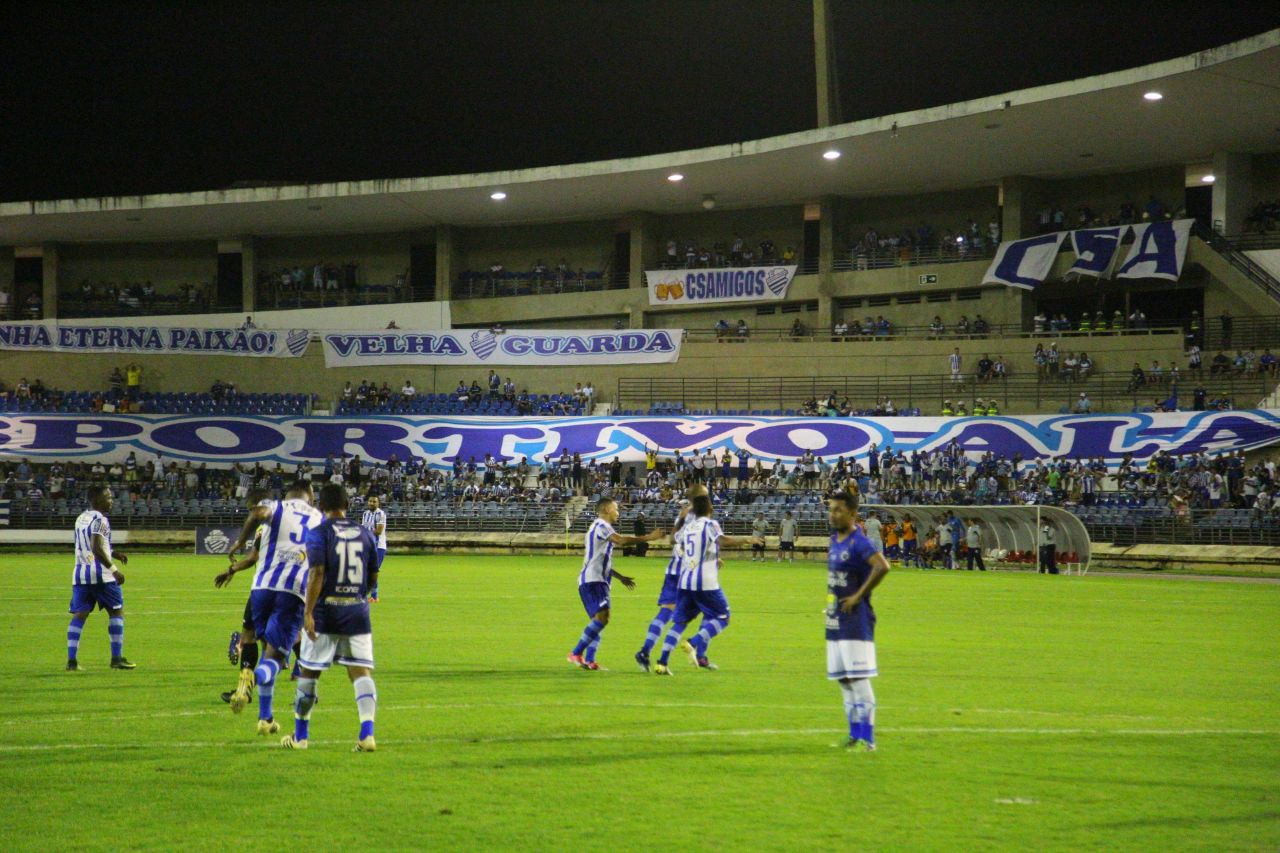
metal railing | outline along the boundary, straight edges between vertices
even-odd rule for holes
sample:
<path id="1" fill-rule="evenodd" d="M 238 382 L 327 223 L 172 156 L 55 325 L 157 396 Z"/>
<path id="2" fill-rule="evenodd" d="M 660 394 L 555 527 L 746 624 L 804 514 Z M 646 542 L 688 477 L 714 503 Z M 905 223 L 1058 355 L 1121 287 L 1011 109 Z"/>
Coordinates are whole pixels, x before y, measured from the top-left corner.
<path id="1" fill-rule="evenodd" d="M 1073 409 L 1084 391 L 1094 411 L 1131 411 L 1153 406 L 1156 400 L 1166 400 L 1174 391 L 1168 381 L 1135 384 L 1129 371 L 1097 372 L 1084 379 L 1041 379 L 1035 375 L 1020 375 L 982 381 L 971 375 L 955 380 L 949 375 L 853 378 L 846 376 L 793 376 L 728 378 L 676 377 L 624 378 L 618 380 L 616 404 L 619 409 L 647 408 L 659 402 L 680 404 L 684 409 L 744 412 L 764 410 L 799 411 L 807 398 L 820 399 L 833 392 L 839 398 L 848 398 L 853 409 L 869 409 L 885 399 L 892 400 L 897 410 L 923 408 L 925 414 L 938 414 L 944 401 L 972 403 L 974 399 L 995 400 L 1002 411 L 1009 414 L 1015 405 L 1025 408 L 1058 405 L 1063 413 Z M 1241 407 L 1251 407 L 1266 396 L 1277 378 L 1273 375 L 1211 374 L 1207 367 L 1198 376 L 1184 374 L 1178 388 L 1180 408 L 1192 408 L 1195 387 L 1204 387 L 1207 401 L 1226 399 Z"/>
<path id="2" fill-rule="evenodd" d="M 1084 339 L 1128 335 L 1176 335 L 1180 341 L 1185 333 L 1180 325 L 1162 325 L 1139 329 L 1037 332 L 1026 331 L 1021 324 L 993 324 L 984 332 L 958 330 L 954 325 L 949 325 L 940 333 L 924 325 L 893 326 L 889 332 L 864 334 L 852 328 L 848 334 L 838 336 L 828 330 L 817 330 L 806 326 L 799 335 L 789 328 L 753 329 L 745 336 L 738 336 L 733 325 L 726 331 L 714 329 L 689 329 L 685 331 L 685 339 L 691 342 L 706 342 L 713 341 L 743 343 L 753 341 L 838 342 L 858 342 L 904 340 L 944 340 L 949 341 L 995 339 Z M 1274 318 L 1279 324 L 1280 318 Z"/>
<path id="3" fill-rule="evenodd" d="M 308 287 L 299 289 L 283 288 L 275 280 L 268 282 L 259 282 L 256 289 L 255 304 L 258 310 L 275 309 L 341 307 L 357 305 L 391 304 L 418 301 L 414 289 L 405 283 L 397 282 L 381 285 L 359 285 L 350 288 L 326 289 L 313 289 Z"/>
<path id="4" fill-rule="evenodd" d="M 1280 301 L 1280 282 L 1227 238 L 1197 221 L 1193 226 L 1193 233 L 1244 275 L 1256 284 L 1275 300 Z"/>
<path id="5" fill-rule="evenodd" d="M 851 251 L 835 258 L 833 262 L 833 269 L 837 271 L 863 270 L 910 266 L 953 263 L 971 261 L 988 260 L 994 257 L 996 247 L 984 242 L 984 246 L 976 247 L 965 244 L 940 244 L 928 246 L 907 246 L 866 251 Z"/>
<path id="6" fill-rule="evenodd" d="M 628 277 L 619 273 L 605 272 L 594 272 L 581 277 L 574 273 L 562 278 L 553 273 L 538 277 L 531 273 L 514 273 L 506 272 L 495 276 L 483 273 L 462 273 L 452 284 L 452 299 L 472 299 L 506 297 L 512 296 L 568 294 L 619 289 L 626 289 L 629 285 Z"/>

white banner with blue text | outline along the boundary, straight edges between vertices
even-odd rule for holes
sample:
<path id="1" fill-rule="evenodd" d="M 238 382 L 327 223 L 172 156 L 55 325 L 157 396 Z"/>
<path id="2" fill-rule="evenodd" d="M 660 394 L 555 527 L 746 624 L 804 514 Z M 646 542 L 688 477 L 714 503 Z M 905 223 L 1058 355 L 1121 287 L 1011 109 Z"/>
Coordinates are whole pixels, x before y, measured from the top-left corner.
<path id="1" fill-rule="evenodd" d="M 640 330 L 513 329 L 500 331 L 482 330 L 463 330 L 335 332 L 322 335 L 326 367 L 364 367 L 376 365 L 565 365 L 670 363 L 678 361 L 683 334 L 680 329 Z"/>
<path id="2" fill-rule="evenodd" d="M 784 299 L 798 267 L 794 265 L 711 269 L 651 270 L 645 272 L 650 305 L 687 305 Z"/>
<path id="3" fill-rule="evenodd" d="M 1001 284 L 1033 290 L 1048 277 L 1064 239 L 1068 240 L 1077 258 L 1066 274 L 1102 278 L 1157 278 L 1176 281 L 1182 273 L 1193 220 L 1184 219 L 1056 232 L 1013 241 L 1001 242 L 983 280 L 984 284 Z M 1122 242 L 1131 235 L 1133 239 L 1127 257 L 1112 273 L 1112 268 Z"/>
<path id="4" fill-rule="evenodd" d="M 14 350 L 34 352 L 113 353 L 136 355 L 215 355 L 257 357 L 298 357 L 304 355 L 310 340 L 310 331 L 303 329 L 282 330 L 103 325 L 59 325 L 51 323 L 0 323 L 0 350 Z"/>

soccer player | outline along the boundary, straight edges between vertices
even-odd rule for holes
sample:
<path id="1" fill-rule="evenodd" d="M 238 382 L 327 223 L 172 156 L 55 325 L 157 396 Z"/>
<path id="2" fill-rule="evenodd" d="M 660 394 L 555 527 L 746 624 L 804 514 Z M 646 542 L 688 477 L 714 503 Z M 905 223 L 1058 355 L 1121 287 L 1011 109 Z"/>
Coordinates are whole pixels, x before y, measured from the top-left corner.
<path id="1" fill-rule="evenodd" d="M 794 562 L 794 549 L 796 534 L 796 522 L 791 511 L 786 511 L 779 523 L 779 548 L 775 562 L 781 562 L 785 553 L 790 562 Z"/>
<path id="2" fill-rule="evenodd" d="M 264 525 L 260 556 L 257 562 L 250 601 L 256 636 L 266 644 L 263 653 L 252 675 L 258 690 L 259 712 L 257 731 L 259 735 L 273 735 L 279 732 L 279 726 L 274 720 L 272 712 L 273 691 L 276 678 L 297 638 L 303 622 L 303 597 L 307 576 L 306 534 L 322 520 L 320 513 L 311 505 L 312 491 L 310 483 L 296 480 L 289 486 L 284 500 L 264 502 L 251 510 L 229 555 L 231 562 L 258 526 Z M 233 712 L 239 713 L 248 699 L 247 670 L 241 670 L 241 683 L 230 703 Z"/>
<path id="3" fill-rule="evenodd" d="M 380 572 L 387 548 L 386 527 L 386 512 L 380 508 L 380 498 L 375 495 L 370 495 L 367 502 L 367 509 L 363 512 L 361 526 L 373 534 L 376 544 L 376 559 L 378 572 Z M 369 602 L 377 603 L 379 593 L 378 586 L 375 582 L 370 588 L 369 595 Z"/>
<path id="4" fill-rule="evenodd" d="M 595 660 L 602 632 L 609 622 L 611 580 L 616 577 L 628 589 L 635 589 L 634 578 L 617 573 L 612 567 L 612 553 L 614 545 L 628 545 L 655 540 L 667 534 L 659 528 L 641 537 L 617 534 L 613 527 L 619 516 L 618 503 L 612 497 L 601 497 L 596 504 L 597 517 L 586 532 L 584 562 L 579 577 L 579 595 L 587 614 L 591 617 L 578 642 L 567 657 L 567 662 L 585 669 L 595 671 L 602 669 Z"/>
<path id="5" fill-rule="evenodd" d="M 697 494 L 691 498 L 692 519 L 687 520 L 677 536 L 681 552 L 681 563 L 678 598 L 670 627 L 664 640 L 659 662 L 654 669 L 656 675 L 670 675 L 669 658 L 687 624 L 701 611 L 702 617 L 699 631 L 691 641 L 679 641 L 681 650 L 686 653 L 694 667 L 710 670 L 718 668 L 708 660 L 707 652 L 710 641 L 726 629 L 730 619 L 730 608 L 719 581 L 721 548 L 759 542 L 755 537 L 729 537 L 724 535 L 718 522 L 713 519 L 711 498 L 705 494 Z"/>
<path id="6" fill-rule="evenodd" d="M 372 676 L 374 661 L 368 593 L 377 582 L 378 568 L 377 539 L 371 531 L 346 519 L 348 501 L 344 488 L 331 483 L 320 490 L 319 505 L 325 520 L 307 532 L 306 544 L 309 569 L 306 586 L 303 633 L 299 658 L 302 667 L 296 685 L 294 734 L 282 737 L 282 747 L 301 750 L 308 747 L 310 713 L 316 702 L 317 680 L 335 661 L 345 667 L 354 690 L 360 724 L 355 752 L 375 751 L 374 727 L 377 691 Z"/>
<path id="7" fill-rule="evenodd" d="M 827 659 L 828 679 L 839 681 L 849 728 L 848 748 L 863 746 L 869 751 L 875 749 L 874 735 L 875 699 L 869 679 L 877 675 L 874 639 L 875 615 L 871 605 L 871 593 L 891 569 L 888 561 L 855 525 L 859 500 L 855 492 L 843 491 L 835 493 L 829 501 L 829 521 L 834 532 L 831 536 L 828 559 L 828 587 L 826 617 Z"/>
<path id="8" fill-rule="evenodd" d="M 901 526 L 901 539 L 902 561 L 904 566 L 911 564 L 919 565 L 917 550 L 917 535 L 915 522 L 910 515 L 904 516 Z"/>
<path id="9" fill-rule="evenodd" d="M 240 679 L 246 691 L 252 688 L 252 672 L 256 667 L 259 657 L 258 639 L 254 630 L 250 598 L 246 597 L 240 630 L 232 632 L 228 654 L 233 664 L 238 665 L 242 674 Z M 215 577 L 215 586 L 222 589 L 236 572 L 255 566 L 260 553 L 260 543 L 263 526 L 260 525 L 255 533 L 253 541 L 247 554 L 227 571 Z M 268 493 L 266 489 L 256 487 L 248 490 L 246 500 L 247 507 L 251 509 L 267 499 Z M 223 701 L 229 704 L 236 693 L 235 689 L 220 694 Z M 242 708 L 249 700 L 247 692 L 240 702 Z M 245 670 L 249 670 L 250 676 L 242 675 Z"/>
<path id="10" fill-rule="evenodd" d="M 136 666 L 123 656 L 124 620 L 122 585 L 126 580 L 115 564 L 126 565 L 129 559 L 122 553 L 112 553 L 111 530 L 107 515 L 113 506 L 113 496 L 108 486 L 91 486 L 88 495 L 91 507 L 80 514 L 75 523 L 75 563 L 72 592 L 69 610 L 71 617 L 67 632 L 68 656 L 66 671 L 82 671 L 78 661 L 78 645 L 86 620 L 96 607 L 108 611 L 108 628 L 112 669 L 131 670 Z"/>
<path id="11" fill-rule="evenodd" d="M 688 518 L 690 500 L 687 498 L 680 501 L 681 508 L 673 524 L 671 535 L 673 539 L 672 554 L 665 571 L 663 585 L 658 598 L 659 609 L 648 629 L 642 648 L 635 656 L 635 660 L 643 672 L 650 672 L 650 652 L 663 635 L 663 631 L 672 619 L 678 598 L 678 584 L 681 561 L 680 543 L 677 534 Z M 695 483 L 686 493 L 689 497 L 708 494 L 707 487 Z"/>

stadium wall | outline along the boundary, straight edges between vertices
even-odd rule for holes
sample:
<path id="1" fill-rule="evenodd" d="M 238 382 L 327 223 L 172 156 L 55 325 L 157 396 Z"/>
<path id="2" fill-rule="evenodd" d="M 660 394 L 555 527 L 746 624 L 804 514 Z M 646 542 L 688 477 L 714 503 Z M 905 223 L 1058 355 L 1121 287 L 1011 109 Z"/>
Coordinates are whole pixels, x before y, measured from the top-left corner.
<path id="1" fill-rule="evenodd" d="M 1037 341 L 1059 340 L 1060 350 L 1086 349 L 1100 370 L 1126 370 L 1134 360 L 1181 363 L 1181 337 L 1178 333 L 1119 337 L 1101 336 L 1087 339 L 1025 338 L 973 340 L 901 340 L 829 342 L 751 341 L 744 343 L 686 342 L 677 365 L 628 365 L 553 367 L 494 366 L 503 377 L 511 376 L 520 388 L 540 393 L 572 390 L 576 382 L 592 382 L 600 400 L 613 400 L 619 378 L 828 376 L 873 377 L 940 376 L 947 372 L 946 356 L 958 345 L 971 367 L 984 353 L 1007 358 L 1013 375 L 1034 373 L 1031 355 Z M 484 382 L 488 367 L 431 367 L 403 366 L 326 369 L 320 344 L 313 342 L 304 357 L 293 359 L 266 359 L 225 356 L 108 356 L 65 353 L 0 353 L 0 372 L 8 382 L 24 377 L 68 390 L 105 389 L 110 368 L 135 361 L 143 368 L 145 388 L 170 391 L 206 391 L 215 378 L 234 381 L 245 392 L 318 393 L 322 402 L 337 398 L 344 383 L 371 380 L 397 388 L 409 377 L 420 392 L 452 392 L 459 380 Z M 801 402 L 810 389 L 798 385 L 794 406 Z M 1054 412 L 1066 398 L 1051 403 Z"/>

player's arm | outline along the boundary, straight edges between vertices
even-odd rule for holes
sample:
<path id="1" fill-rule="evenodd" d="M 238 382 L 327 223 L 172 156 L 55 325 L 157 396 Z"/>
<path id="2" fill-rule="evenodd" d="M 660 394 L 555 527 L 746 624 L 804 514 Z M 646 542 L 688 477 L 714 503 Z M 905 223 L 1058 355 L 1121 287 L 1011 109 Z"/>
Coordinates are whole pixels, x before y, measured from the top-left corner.
<path id="1" fill-rule="evenodd" d="M 643 536 L 631 536 L 619 534 L 615 532 L 609 536 L 609 541 L 616 545 L 629 545 L 641 542 L 650 542 L 667 535 L 667 531 L 660 529 L 655 530 Z"/>
<path id="2" fill-rule="evenodd" d="M 124 583 L 125 577 L 115 566 L 107 544 L 106 537 L 99 533 L 93 533 L 91 540 L 91 550 L 97 561 L 106 569 L 112 573 L 116 583 Z M 114 557 L 122 564 L 127 563 L 127 558 L 120 554 Z"/>
<path id="3" fill-rule="evenodd" d="M 255 566 L 259 555 L 256 541 L 245 556 L 231 565 L 228 570 L 220 574 L 215 577 L 215 586 L 220 589 L 227 584 L 236 573 Z"/>
<path id="4" fill-rule="evenodd" d="M 740 547 L 744 545 L 758 544 L 763 546 L 765 543 L 763 537 L 749 536 L 721 536 L 718 540 L 721 547 Z"/>
<path id="5" fill-rule="evenodd" d="M 314 609 L 319 599 L 323 586 L 326 563 L 326 545 L 324 536 L 319 529 L 311 529 L 306 535 L 306 547 L 309 566 L 307 584 L 304 597 L 304 631 L 313 642 L 317 637 L 314 621 Z"/>
<path id="6" fill-rule="evenodd" d="M 871 572 L 860 588 L 851 595 L 840 599 L 840 610 L 845 613 L 852 613 L 858 602 L 873 591 L 890 571 L 890 564 L 882 554 L 876 552 L 868 557 L 867 561 L 871 567 Z"/>
<path id="7" fill-rule="evenodd" d="M 634 590 L 636 586 L 634 577 L 621 574 L 615 570 L 610 570 L 611 579 L 617 579 L 629 590 Z"/>
<path id="8" fill-rule="evenodd" d="M 239 535 L 228 551 L 229 562 L 235 562 L 235 554 L 243 548 L 259 525 L 267 521 L 269 514 L 268 507 L 258 506 L 250 510 Z"/>

